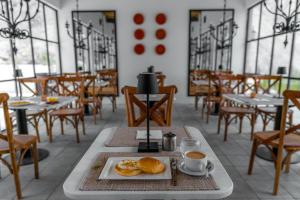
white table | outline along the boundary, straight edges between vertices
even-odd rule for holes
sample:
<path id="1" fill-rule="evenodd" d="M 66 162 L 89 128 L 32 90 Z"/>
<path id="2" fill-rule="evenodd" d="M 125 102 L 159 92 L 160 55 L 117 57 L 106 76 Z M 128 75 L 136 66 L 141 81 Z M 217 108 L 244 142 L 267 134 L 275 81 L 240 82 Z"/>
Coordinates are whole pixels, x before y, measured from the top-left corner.
<path id="1" fill-rule="evenodd" d="M 219 186 L 220 190 L 210 191 L 198 191 L 194 192 L 186 191 L 157 191 L 141 192 L 137 191 L 133 192 L 119 191 L 121 192 L 111 191 L 81 191 L 79 188 L 86 175 L 87 175 L 99 152 L 137 152 L 137 147 L 115 147 L 111 148 L 105 147 L 105 141 L 117 128 L 112 128 L 104 129 L 98 136 L 66 180 L 63 185 L 63 189 L 66 196 L 72 199 L 82 199 L 87 200 L 87 199 L 110 200 L 126 199 L 130 200 L 147 199 L 163 199 L 167 200 L 176 199 L 220 199 L 230 196 L 233 190 L 233 182 L 219 160 L 198 129 L 191 127 L 186 127 L 186 130 L 194 137 L 199 138 L 202 142 L 202 150 L 207 154 L 209 159 L 214 163 L 215 169 L 212 173 L 218 186 Z"/>

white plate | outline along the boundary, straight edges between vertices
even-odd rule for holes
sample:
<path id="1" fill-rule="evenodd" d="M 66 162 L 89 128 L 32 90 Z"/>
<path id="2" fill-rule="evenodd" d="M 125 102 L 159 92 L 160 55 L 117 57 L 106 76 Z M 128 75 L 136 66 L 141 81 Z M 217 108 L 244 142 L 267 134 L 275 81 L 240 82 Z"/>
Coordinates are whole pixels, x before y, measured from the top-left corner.
<path id="1" fill-rule="evenodd" d="M 150 180 L 167 180 L 171 179 L 170 158 L 168 157 L 152 157 L 159 160 L 163 163 L 165 164 L 165 170 L 163 173 L 151 175 L 147 174 L 141 174 L 136 176 L 128 177 L 122 176 L 116 173 L 114 170 L 115 165 L 121 161 L 122 160 L 128 160 L 126 159 L 134 160 L 138 160 L 144 157 L 112 157 L 107 160 L 107 161 L 98 179 L 101 180 Z"/>
<path id="2" fill-rule="evenodd" d="M 183 161 L 180 163 L 179 163 L 178 167 L 179 171 L 188 175 L 195 176 L 202 176 L 206 175 L 206 170 L 205 170 L 202 172 L 195 172 L 190 170 L 186 168 Z M 208 168 L 208 173 L 211 173 L 214 169 L 214 164 L 210 161 L 208 159 L 208 164 L 207 162 Z"/>
<path id="3" fill-rule="evenodd" d="M 150 139 L 154 139 L 161 140 L 162 138 L 162 131 L 160 130 L 150 130 Z M 143 140 L 147 139 L 147 131 L 145 130 L 137 130 L 136 139 L 139 140 Z"/>

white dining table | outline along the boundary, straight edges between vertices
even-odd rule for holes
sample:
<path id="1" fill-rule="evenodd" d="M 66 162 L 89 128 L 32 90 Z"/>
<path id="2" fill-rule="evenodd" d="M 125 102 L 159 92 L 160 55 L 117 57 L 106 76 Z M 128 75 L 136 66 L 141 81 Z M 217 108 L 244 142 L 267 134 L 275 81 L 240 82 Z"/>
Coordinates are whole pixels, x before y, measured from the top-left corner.
<path id="1" fill-rule="evenodd" d="M 105 143 L 109 136 L 117 130 L 117 126 L 113 128 L 108 128 L 101 131 L 95 140 L 64 182 L 63 189 L 66 196 L 71 199 L 82 199 L 86 200 L 90 199 L 105 200 L 122 200 L 126 199 L 130 200 L 149 199 L 163 199 L 167 200 L 176 199 L 184 200 L 193 199 L 220 199 L 225 198 L 231 195 L 233 190 L 233 183 L 230 177 L 213 151 L 199 130 L 193 127 L 185 127 L 191 136 L 197 138 L 201 141 L 202 151 L 208 155 L 208 159 L 213 162 L 215 168 L 211 173 L 214 178 L 219 190 L 184 191 L 128 191 L 82 191 L 79 189 L 100 152 L 137 152 L 137 147 L 106 147 Z"/>

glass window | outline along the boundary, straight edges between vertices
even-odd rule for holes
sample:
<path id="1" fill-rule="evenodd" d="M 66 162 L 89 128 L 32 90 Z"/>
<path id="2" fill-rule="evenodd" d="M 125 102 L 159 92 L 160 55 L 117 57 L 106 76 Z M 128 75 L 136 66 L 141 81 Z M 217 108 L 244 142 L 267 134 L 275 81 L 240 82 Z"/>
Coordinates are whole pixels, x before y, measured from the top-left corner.
<path id="1" fill-rule="evenodd" d="M 248 14 L 249 19 L 248 36 L 248 41 L 253 39 L 257 39 L 258 37 L 259 28 L 260 12 L 260 5 L 257 5 L 250 10 Z"/>
<path id="2" fill-rule="evenodd" d="M 9 80 L 14 78 L 14 72 L 12 62 L 12 54 L 11 50 L 10 41 L 6 39 L 2 38 L 0 38 L 0 69 L 1 71 L 0 76 L 0 80 Z"/>
<path id="3" fill-rule="evenodd" d="M 49 73 L 48 63 L 48 59 L 47 50 L 46 42 L 41 40 L 33 39 L 34 57 L 35 61 L 35 65 L 36 73 Z"/>
<path id="4" fill-rule="evenodd" d="M 22 71 L 23 77 L 34 77 L 34 72 L 32 56 L 31 45 L 30 39 L 26 39 L 22 40 L 17 40 L 16 42 L 16 46 L 18 50 L 16 56 L 15 54 L 16 68 L 23 70 Z"/>
<path id="5" fill-rule="evenodd" d="M 57 42 L 58 41 L 57 24 L 56 11 L 46 6 L 45 7 L 46 20 L 47 30 L 47 34 L 48 40 Z"/>
<path id="6" fill-rule="evenodd" d="M 259 50 L 258 55 L 257 72 L 259 74 L 269 74 L 270 72 L 270 66 L 272 50 L 272 46 L 273 38 L 267 38 L 259 41 Z"/>
<path id="7" fill-rule="evenodd" d="M 0 82 L 0 92 L 3 93 L 8 93 L 10 97 L 11 96 L 16 96 L 16 88 L 15 81 L 7 81 L 3 82 Z"/>
<path id="8" fill-rule="evenodd" d="M 262 6 L 261 22 L 260 37 L 260 38 L 270 36 L 272 36 L 274 32 L 274 29 L 273 29 L 275 21 L 275 15 L 274 15 L 267 11 L 266 7 L 264 6 Z M 269 9 L 274 10 L 276 6 L 275 1 L 268 1 L 268 5 L 267 3 Z"/>
<path id="9" fill-rule="evenodd" d="M 291 77 L 296 78 L 300 78 L 300 58 L 299 60 L 300 52 L 300 32 L 297 32 L 295 35 L 295 40 L 293 56 L 293 61 L 292 66 Z"/>
<path id="10" fill-rule="evenodd" d="M 49 53 L 50 69 L 50 73 L 52 74 L 56 74 L 60 72 L 59 65 L 60 67 L 59 48 L 58 44 L 54 43 L 48 43 L 49 47 Z"/>
<path id="11" fill-rule="evenodd" d="M 283 66 L 289 68 L 291 56 L 292 37 L 292 34 L 288 34 L 288 38 L 289 42 L 287 46 L 285 48 L 284 42 L 286 39 L 286 34 L 278 36 L 275 37 L 275 41 L 273 61 L 272 74 L 277 74 L 277 71 L 278 67 Z M 287 72 L 288 74 L 288 71 Z"/>
<path id="12" fill-rule="evenodd" d="M 46 39 L 46 35 L 44 19 L 44 13 L 43 4 L 40 4 L 39 11 L 35 18 L 31 20 L 31 22 L 32 36 L 37 38 Z M 35 13 L 38 6 L 37 3 L 37 1 L 32 1 L 30 5 L 30 13 L 34 14 Z"/>
<path id="13" fill-rule="evenodd" d="M 246 67 L 246 73 L 255 73 L 256 65 L 257 46 L 258 42 L 256 41 L 252 41 L 254 42 L 250 42 L 247 44 Z"/>

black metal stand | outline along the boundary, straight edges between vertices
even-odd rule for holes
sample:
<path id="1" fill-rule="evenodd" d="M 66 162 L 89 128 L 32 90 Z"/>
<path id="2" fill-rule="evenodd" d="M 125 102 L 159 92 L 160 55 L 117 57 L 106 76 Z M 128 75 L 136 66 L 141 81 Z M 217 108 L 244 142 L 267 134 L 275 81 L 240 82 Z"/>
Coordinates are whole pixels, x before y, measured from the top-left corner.
<path id="1" fill-rule="evenodd" d="M 146 102 L 147 106 L 146 110 L 147 118 L 147 142 L 140 142 L 139 145 L 138 152 L 142 153 L 151 152 L 159 152 L 158 143 L 156 142 L 151 142 L 150 144 L 150 122 L 149 109 L 150 103 L 149 99 L 149 95 L 147 92 L 147 98 Z"/>

